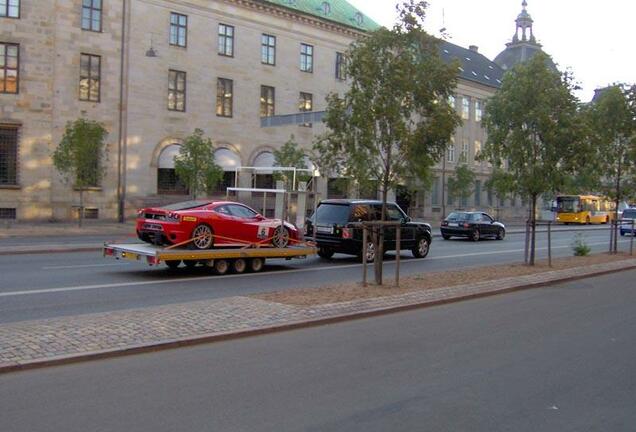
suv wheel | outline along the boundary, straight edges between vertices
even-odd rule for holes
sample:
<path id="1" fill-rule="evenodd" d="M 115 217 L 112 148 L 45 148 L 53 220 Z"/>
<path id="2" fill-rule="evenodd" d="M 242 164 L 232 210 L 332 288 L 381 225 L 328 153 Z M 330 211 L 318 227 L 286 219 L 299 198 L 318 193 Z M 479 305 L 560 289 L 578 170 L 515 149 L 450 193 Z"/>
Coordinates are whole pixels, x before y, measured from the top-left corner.
<path id="1" fill-rule="evenodd" d="M 415 258 L 423 258 L 427 256 L 429 252 L 430 248 L 430 240 L 425 237 L 419 237 L 417 240 L 415 245 L 412 250 L 412 253 Z"/>

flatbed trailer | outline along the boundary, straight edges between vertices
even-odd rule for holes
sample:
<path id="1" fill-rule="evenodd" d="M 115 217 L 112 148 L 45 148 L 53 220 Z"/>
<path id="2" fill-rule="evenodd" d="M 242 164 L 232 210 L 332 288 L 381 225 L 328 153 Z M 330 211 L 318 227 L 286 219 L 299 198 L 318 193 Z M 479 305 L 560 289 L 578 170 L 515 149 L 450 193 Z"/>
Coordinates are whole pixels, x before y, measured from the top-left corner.
<path id="1" fill-rule="evenodd" d="M 151 266 L 156 266 L 163 262 L 171 269 L 177 269 L 182 263 L 187 267 L 194 267 L 198 265 L 203 265 L 214 270 L 218 274 L 224 274 L 230 271 L 237 273 L 242 273 L 247 271 L 258 272 L 264 268 L 265 260 L 279 258 L 285 259 L 304 258 L 317 253 L 317 248 L 309 245 L 300 245 L 283 248 L 265 247 L 226 248 L 202 250 L 197 250 L 170 248 L 141 243 L 119 244 L 107 244 L 103 248 L 103 256 L 133 261 L 144 262 Z"/>

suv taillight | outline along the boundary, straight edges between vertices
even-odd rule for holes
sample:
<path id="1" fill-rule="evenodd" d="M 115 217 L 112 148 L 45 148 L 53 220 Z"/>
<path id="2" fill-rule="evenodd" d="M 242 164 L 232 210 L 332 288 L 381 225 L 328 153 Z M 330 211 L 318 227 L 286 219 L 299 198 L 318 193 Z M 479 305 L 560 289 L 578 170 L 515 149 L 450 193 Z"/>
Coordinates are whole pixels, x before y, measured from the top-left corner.
<path id="1" fill-rule="evenodd" d="M 468 223 L 464 223 L 463 226 L 465 228 L 470 228 L 470 224 Z"/>
<path id="2" fill-rule="evenodd" d="M 342 238 L 345 239 L 352 239 L 353 237 L 353 229 L 351 228 L 343 228 L 342 231 Z"/>

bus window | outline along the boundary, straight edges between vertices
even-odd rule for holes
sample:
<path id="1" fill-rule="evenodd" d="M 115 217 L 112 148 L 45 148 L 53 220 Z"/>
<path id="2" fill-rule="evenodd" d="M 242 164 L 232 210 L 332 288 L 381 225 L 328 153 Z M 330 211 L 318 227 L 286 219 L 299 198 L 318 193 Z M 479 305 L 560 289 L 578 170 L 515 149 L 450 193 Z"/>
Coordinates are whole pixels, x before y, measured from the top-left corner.
<path id="1" fill-rule="evenodd" d="M 557 197 L 557 212 L 562 213 L 578 213 L 580 210 L 580 205 L 578 197 Z"/>

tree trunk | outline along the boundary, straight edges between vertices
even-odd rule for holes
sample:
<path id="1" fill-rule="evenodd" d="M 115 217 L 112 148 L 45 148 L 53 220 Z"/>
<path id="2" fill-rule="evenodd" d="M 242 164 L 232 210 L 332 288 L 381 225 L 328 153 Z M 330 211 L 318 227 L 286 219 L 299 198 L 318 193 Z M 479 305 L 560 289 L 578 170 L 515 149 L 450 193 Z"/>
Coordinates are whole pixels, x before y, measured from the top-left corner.
<path id="1" fill-rule="evenodd" d="M 376 254 L 374 262 L 375 278 L 376 285 L 383 285 L 383 275 L 384 235 L 384 226 L 379 226 L 377 232 Z M 381 221 L 386 221 L 386 205 L 388 194 L 388 177 L 386 174 L 382 190 L 382 200 Z"/>
<path id="2" fill-rule="evenodd" d="M 621 195 L 621 189 L 622 163 L 622 154 L 620 154 L 618 160 L 617 174 L 616 181 L 616 189 L 614 217 L 614 224 L 612 225 L 613 247 L 613 253 L 616 254 L 617 252 L 618 230 L 618 214 Z"/>
<path id="3" fill-rule="evenodd" d="M 535 263 L 535 259 L 536 237 L 536 212 L 537 194 L 531 194 L 531 198 L 532 202 L 531 204 L 532 214 L 530 215 L 531 231 L 530 257 L 529 264 L 534 267 Z"/>
<path id="4" fill-rule="evenodd" d="M 83 223 L 84 211 L 84 201 L 83 197 L 84 189 L 82 188 L 81 187 L 79 191 L 80 197 L 79 215 L 78 222 L 80 228 L 81 228 Z"/>

